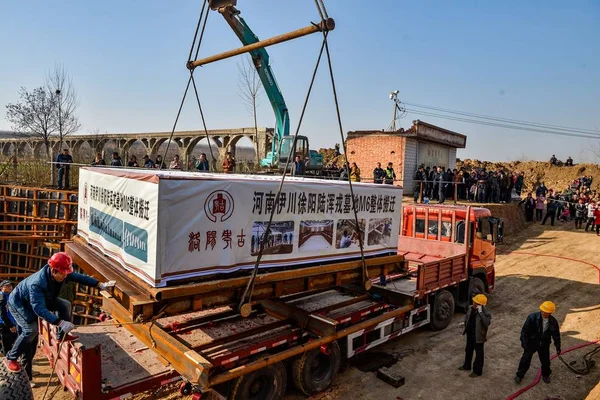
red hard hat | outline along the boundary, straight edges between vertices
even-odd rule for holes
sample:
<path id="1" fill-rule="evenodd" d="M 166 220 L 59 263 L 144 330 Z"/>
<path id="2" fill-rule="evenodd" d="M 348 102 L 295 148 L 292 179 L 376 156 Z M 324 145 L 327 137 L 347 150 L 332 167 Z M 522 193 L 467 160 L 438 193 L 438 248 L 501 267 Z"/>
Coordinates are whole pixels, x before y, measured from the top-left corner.
<path id="1" fill-rule="evenodd" d="M 71 257 L 67 253 L 63 252 L 59 252 L 53 255 L 52 255 L 48 262 L 51 269 L 56 270 L 61 273 L 68 274 L 73 273 L 72 261 Z"/>

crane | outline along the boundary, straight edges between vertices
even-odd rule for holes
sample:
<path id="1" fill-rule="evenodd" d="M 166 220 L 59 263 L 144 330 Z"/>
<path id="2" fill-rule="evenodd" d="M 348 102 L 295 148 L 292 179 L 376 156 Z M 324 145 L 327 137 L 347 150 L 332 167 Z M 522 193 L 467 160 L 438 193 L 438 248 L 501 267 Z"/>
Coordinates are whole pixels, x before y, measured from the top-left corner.
<path id="1" fill-rule="evenodd" d="M 293 138 L 290 134 L 290 126 L 288 109 L 269 63 L 269 56 L 264 47 L 249 52 L 274 112 L 276 120 L 275 134 L 272 143 L 272 148 L 265 159 L 261 159 L 261 167 L 276 167 L 283 170 L 289 156 L 294 157 L 298 154 L 303 160 L 310 159 L 307 169 L 319 169 L 323 167 L 323 156 L 317 152 L 309 149 L 308 137 L 299 135 L 294 149 L 292 149 L 293 143 Z M 221 14 L 245 47 L 260 40 L 253 32 L 235 7 L 237 0 L 209 0 L 210 8 Z"/>

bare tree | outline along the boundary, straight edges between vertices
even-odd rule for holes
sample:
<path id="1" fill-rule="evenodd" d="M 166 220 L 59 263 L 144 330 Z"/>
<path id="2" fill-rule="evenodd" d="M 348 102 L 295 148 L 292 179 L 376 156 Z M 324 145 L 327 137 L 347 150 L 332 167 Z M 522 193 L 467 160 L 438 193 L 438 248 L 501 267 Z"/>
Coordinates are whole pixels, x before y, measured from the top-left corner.
<path id="1" fill-rule="evenodd" d="M 18 135 L 28 137 L 35 137 L 43 140 L 46 148 L 46 155 L 50 161 L 50 138 L 58 129 L 57 116 L 54 110 L 57 105 L 55 96 L 48 92 L 47 88 L 39 87 L 34 89 L 30 92 L 26 89 L 22 87 L 19 94 L 20 98 L 20 102 L 14 104 L 10 103 L 6 106 L 6 119 L 12 124 L 12 128 Z"/>
<path id="2" fill-rule="evenodd" d="M 242 62 L 238 64 L 239 77 L 238 82 L 238 92 L 240 97 L 243 101 L 248 111 L 253 117 L 255 132 L 255 138 L 258 134 L 257 123 L 257 108 L 259 104 L 259 98 L 262 93 L 262 84 L 258 73 L 251 57 L 242 57 Z"/>
<path id="3" fill-rule="evenodd" d="M 78 97 L 73 85 L 72 80 L 65 68 L 61 64 L 56 64 L 53 70 L 47 74 L 45 82 L 46 89 L 48 93 L 54 96 L 56 105 L 54 111 L 56 115 L 56 121 L 58 125 L 59 142 L 60 142 L 59 148 L 61 150 L 64 136 L 77 131 L 81 126 L 76 111 L 79 106 Z"/>

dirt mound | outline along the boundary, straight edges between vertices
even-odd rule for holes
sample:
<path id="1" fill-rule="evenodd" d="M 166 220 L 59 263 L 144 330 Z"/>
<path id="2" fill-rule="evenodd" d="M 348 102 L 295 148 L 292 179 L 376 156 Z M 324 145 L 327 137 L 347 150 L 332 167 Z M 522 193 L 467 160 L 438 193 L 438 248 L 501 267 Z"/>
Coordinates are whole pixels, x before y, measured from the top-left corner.
<path id="1" fill-rule="evenodd" d="M 323 155 L 323 159 L 324 165 L 329 165 L 335 162 L 336 166 L 342 166 L 345 161 L 345 156 L 342 154 L 336 156 L 336 149 L 326 148 L 322 148 L 318 150 L 319 154 Z"/>
<path id="2" fill-rule="evenodd" d="M 504 236 L 512 235 L 524 229 L 526 225 L 526 223 L 523 209 L 518 206 L 514 203 L 508 204 L 498 204 L 486 203 L 479 206 L 489 209 L 492 215 L 492 216 L 502 218 L 504 221 Z"/>
<path id="3" fill-rule="evenodd" d="M 468 159 L 462 160 L 457 159 L 457 168 L 464 167 L 467 171 L 476 168 L 486 168 L 486 170 L 492 170 L 505 169 L 506 171 L 525 172 L 524 187 L 524 191 L 530 191 L 536 187 L 539 183 L 544 182 L 547 187 L 556 190 L 564 190 L 572 181 L 585 175 L 594 177 L 595 178 L 592 184 L 592 189 L 600 190 L 600 165 L 596 164 L 578 164 L 572 167 L 558 166 L 551 165 L 547 162 L 532 161 L 492 162 Z"/>

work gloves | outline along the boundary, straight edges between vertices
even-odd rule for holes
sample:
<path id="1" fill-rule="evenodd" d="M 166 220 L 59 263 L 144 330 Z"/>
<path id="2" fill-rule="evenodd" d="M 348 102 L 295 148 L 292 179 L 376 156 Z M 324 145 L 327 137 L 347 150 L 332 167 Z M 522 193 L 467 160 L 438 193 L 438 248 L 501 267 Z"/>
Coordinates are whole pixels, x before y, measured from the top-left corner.
<path id="1" fill-rule="evenodd" d="M 58 326 L 62 331 L 65 334 L 69 333 L 71 331 L 75 328 L 75 325 L 72 323 L 68 321 L 62 320 L 58 325 Z"/>
<path id="2" fill-rule="evenodd" d="M 99 290 L 106 290 L 115 286 L 116 282 L 115 280 L 111 280 L 111 281 L 99 283 L 97 287 L 98 287 Z"/>

